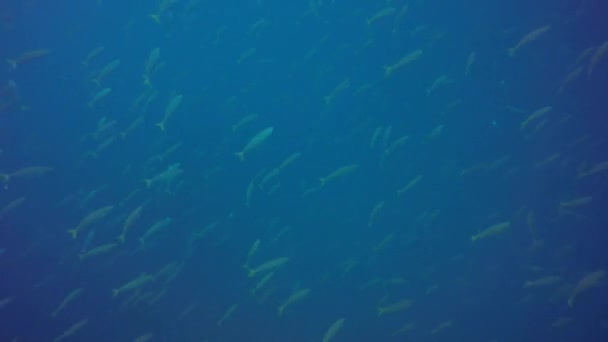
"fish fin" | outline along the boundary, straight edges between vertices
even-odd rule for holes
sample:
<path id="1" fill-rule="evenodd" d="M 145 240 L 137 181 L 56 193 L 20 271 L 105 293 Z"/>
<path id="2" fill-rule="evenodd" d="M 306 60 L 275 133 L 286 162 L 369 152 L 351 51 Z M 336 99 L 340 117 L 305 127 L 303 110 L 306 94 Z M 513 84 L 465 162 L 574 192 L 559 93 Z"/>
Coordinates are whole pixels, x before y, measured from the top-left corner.
<path id="1" fill-rule="evenodd" d="M 17 61 L 12 59 L 6 59 L 6 63 L 7 62 L 9 66 L 9 70 L 15 70 L 17 67 Z"/>
<path id="2" fill-rule="evenodd" d="M 156 24 L 160 24 L 160 14 L 156 14 L 152 13 L 153 14 L 149 14 L 149 16 Z"/>
<path id="3" fill-rule="evenodd" d="M 146 75 L 144 75 L 143 78 L 143 84 L 146 86 L 151 86 L 149 79 L 150 78 Z"/>
<path id="4" fill-rule="evenodd" d="M 575 297 L 571 296 L 572 297 L 568 298 L 568 306 L 571 308 L 573 308 Z"/>
<path id="5" fill-rule="evenodd" d="M 66 231 L 70 234 L 73 239 L 77 238 L 77 233 L 79 232 L 75 229 L 70 230 Z"/>
<path id="6" fill-rule="evenodd" d="M 392 73 L 393 71 L 391 67 L 389 66 L 384 66 L 384 75 L 385 77 L 389 77 Z"/>

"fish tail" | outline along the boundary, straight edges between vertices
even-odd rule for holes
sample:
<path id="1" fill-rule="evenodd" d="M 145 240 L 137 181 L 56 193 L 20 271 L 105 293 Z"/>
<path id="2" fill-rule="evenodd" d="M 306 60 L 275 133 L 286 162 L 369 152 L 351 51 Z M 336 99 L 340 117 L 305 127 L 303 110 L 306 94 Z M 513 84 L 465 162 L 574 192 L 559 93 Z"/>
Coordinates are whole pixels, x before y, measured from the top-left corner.
<path id="1" fill-rule="evenodd" d="M 116 238 L 122 243 L 126 242 L 125 241 L 125 235 L 123 234 L 120 235 Z"/>
<path id="2" fill-rule="evenodd" d="M 326 182 L 326 178 L 324 177 L 320 177 L 322 178 L 319 178 L 321 188 L 322 187 L 324 186 Z"/>
<path id="3" fill-rule="evenodd" d="M 152 88 L 152 87 L 149 77 L 146 75 L 144 75 L 143 78 L 144 79 L 143 82 L 144 85 L 149 87 Z"/>
<path id="4" fill-rule="evenodd" d="M 77 236 L 78 231 L 75 229 L 70 230 L 66 231 L 70 234 L 73 239 L 75 239 Z"/>
<path id="5" fill-rule="evenodd" d="M 239 159 L 242 163 L 244 160 L 244 152 L 236 152 L 235 154 Z"/>
<path id="6" fill-rule="evenodd" d="M 160 24 L 160 14 L 156 14 L 152 13 L 153 14 L 149 14 L 149 16 L 156 24 Z"/>
<path id="7" fill-rule="evenodd" d="M 146 185 L 146 187 L 148 187 L 149 188 L 152 184 L 152 180 L 150 179 L 145 179 L 144 181 Z"/>
<path id="8" fill-rule="evenodd" d="M 508 50 L 508 54 L 511 58 L 512 57 L 514 56 L 516 52 L 516 48 L 509 48 Z"/>
<path id="9" fill-rule="evenodd" d="M 160 122 L 156 124 L 157 128 L 158 126 L 161 131 L 165 131 L 165 124 L 164 122 Z"/>
<path id="10" fill-rule="evenodd" d="M 11 70 L 15 70 L 17 67 L 17 61 L 12 59 L 6 59 L 7 64 L 8 63 L 10 71 Z"/>
<path id="11" fill-rule="evenodd" d="M 393 72 L 391 67 L 389 66 L 385 66 L 383 67 L 384 69 L 384 75 L 385 77 L 389 77 L 392 73 Z"/>
<path id="12" fill-rule="evenodd" d="M 113 289 L 112 291 L 112 295 L 113 297 L 117 297 L 120 291 L 119 289 Z"/>

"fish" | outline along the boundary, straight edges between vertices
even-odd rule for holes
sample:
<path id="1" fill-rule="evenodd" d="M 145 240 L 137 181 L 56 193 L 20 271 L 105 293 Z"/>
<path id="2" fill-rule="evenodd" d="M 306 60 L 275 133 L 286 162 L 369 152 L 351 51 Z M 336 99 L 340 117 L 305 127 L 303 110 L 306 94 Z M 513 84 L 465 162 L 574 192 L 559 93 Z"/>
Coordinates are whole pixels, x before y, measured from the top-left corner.
<path id="1" fill-rule="evenodd" d="M 91 81 L 96 84 L 96 85 L 101 86 L 101 82 L 106 76 L 119 67 L 121 63 L 120 59 L 116 59 L 114 60 L 103 67 Z"/>
<path id="2" fill-rule="evenodd" d="M 571 309 L 573 307 L 576 300 L 582 293 L 600 285 L 605 280 L 607 273 L 605 270 L 601 269 L 600 270 L 593 272 L 587 274 L 580 280 L 572 291 L 568 299 L 568 305 Z"/>
<path id="3" fill-rule="evenodd" d="M 80 254 L 82 254 L 86 253 L 90 246 L 93 239 L 95 235 L 95 231 L 93 230 L 87 234 L 87 235 L 84 241 L 81 249 Z"/>
<path id="4" fill-rule="evenodd" d="M 158 184 L 164 183 L 165 184 L 169 184 L 174 181 L 174 179 L 183 173 L 180 163 L 175 163 L 170 165 L 166 170 L 158 174 L 151 178 L 144 180 L 146 187 L 150 188 Z"/>
<path id="5" fill-rule="evenodd" d="M 573 208 L 583 206 L 588 204 L 591 203 L 593 198 L 590 196 L 582 196 L 584 197 L 580 197 L 569 200 L 561 201 L 559 205 L 560 210 L 561 209 L 568 208 Z"/>
<path id="6" fill-rule="evenodd" d="M 474 63 L 476 58 L 476 54 L 475 52 L 471 52 L 468 57 L 467 60 L 464 73 L 465 77 L 466 77 L 469 75 L 471 68 L 472 67 Z"/>
<path id="7" fill-rule="evenodd" d="M 84 292 L 84 288 L 77 288 L 72 291 L 66 296 L 55 310 L 51 313 L 51 317 L 55 318 L 58 314 L 64 310 L 67 305 L 76 299 Z"/>
<path id="8" fill-rule="evenodd" d="M 243 267 L 248 271 L 248 276 L 251 277 L 255 276 L 256 274 L 269 271 L 274 270 L 284 265 L 289 261 L 289 257 L 279 257 L 274 259 L 273 259 L 263 263 L 257 267 L 251 268 L 247 266 Z"/>
<path id="9" fill-rule="evenodd" d="M 258 118 L 258 114 L 251 114 L 246 116 L 240 120 L 235 124 L 232 125 L 232 132 L 234 133 L 246 125 L 252 122 Z"/>
<path id="10" fill-rule="evenodd" d="M 513 47 L 508 49 L 508 55 L 511 57 L 515 56 L 518 51 L 524 46 L 539 38 L 551 29 L 551 25 L 546 25 L 536 29 L 530 32 L 520 39 L 520 41 Z"/>
<path id="11" fill-rule="evenodd" d="M 109 95 L 112 91 L 112 88 L 107 88 L 102 89 L 96 93 L 93 97 L 87 104 L 88 108 L 93 108 L 97 102 L 98 102 Z"/>
<path id="12" fill-rule="evenodd" d="M 88 67 L 89 64 L 92 59 L 93 59 L 103 52 L 106 49 L 102 46 L 98 46 L 89 52 L 85 58 L 81 63 L 84 67 Z"/>
<path id="13" fill-rule="evenodd" d="M 235 312 L 238 307 L 238 304 L 233 304 L 227 309 L 223 316 L 217 323 L 218 326 L 222 326 L 223 322 L 228 318 Z"/>
<path id="14" fill-rule="evenodd" d="M 25 167 L 17 170 L 10 174 L 6 175 L 6 179 L 5 182 L 9 182 L 12 179 L 26 179 L 37 178 L 45 175 L 53 171 L 54 169 L 53 167 L 41 166 L 33 166 L 29 167 Z"/>
<path id="15" fill-rule="evenodd" d="M 523 121 L 520 124 L 520 129 L 522 130 L 526 128 L 530 123 L 531 122 L 536 120 L 548 113 L 552 110 L 552 106 L 545 106 L 535 111 Z"/>
<path id="16" fill-rule="evenodd" d="M 333 171 L 325 177 L 321 177 L 319 180 L 322 187 L 326 185 L 329 182 L 338 178 L 340 178 L 350 174 L 357 170 L 360 166 L 357 164 L 350 164 L 341 167 Z"/>
<path id="17" fill-rule="evenodd" d="M 14 298 L 12 297 L 5 297 L 0 299 L 0 309 L 2 309 L 8 305 L 12 302 L 13 302 Z"/>
<path id="18" fill-rule="evenodd" d="M 246 145 L 240 152 L 236 152 L 235 154 L 241 162 L 243 162 L 247 153 L 251 152 L 252 150 L 256 148 L 270 137 L 274 131 L 274 127 L 267 127 L 259 132 L 249 140 L 249 141 Z"/>
<path id="19" fill-rule="evenodd" d="M 595 53 L 592 55 L 589 64 L 587 74 L 588 78 L 590 78 L 594 70 L 597 65 L 608 52 L 608 41 L 606 41 L 596 49 Z"/>
<path id="20" fill-rule="evenodd" d="M 160 24 L 161 18 L 164 14 L 166 12 L 179 2 L 179 0 L 160 0 L 159 3 L 158 9 L 156 13 L 149 14 L 149 16 L 156 24 Z"/>
<path id="21" fill-rule="evenodd" d="M 152 225 L 143 235 L 138 238 L 139 243 L 142 245 L 146 243 L 144 242 L 159 231 L 170 225 L 172 221 L 172 217 L 167 217 Z"/>
<path id="22" fill-rule="evenodd" d="M 93 248 L 83 253 L 79 253 L 79 260 L 82 261 L 92 256 L 100 255 L 108 252 L 117 247 L 118 247 L 118 243 L 109 243 L 107 244 L 101 245 Z"/>
<path id="23" fill-rule="evenodd" d="M 396 8 L 392 7 L 388 7 L 381 9 L 377 12 L 370 18 L 366 20 L 368 26 L 381 19 L 384 18 L 394 15 L 396 12 Z"/>
<path id="24" fill-rule="evenodd" d="M 398 190 L 397 191 L 397 195 L 400 196 L 412 188 L 417 184 L 418 184 L 423 177 L 423 175 L 418 175 L 412 179 L 402 188 Z"/>
<path id="25" fill-rule="evenodd" d="M 147 60 L 145 67 L 144 76 L 143 75 L 144 81 L 144 85 L 151 87 L 152 85 L 150 81 L 150 77 L 151 77 L 153 72 L 157 70 L 160 53 L 160 49 L 158 48 L 154 48 L 150 53 Z"/>
<path id="26" fill-rule="evenodd" d="M 311 290 L 307 288 L 296 291 L 292 294 L 277 308 L 279 318 L 280 316 L 281 318 L 286 308 L 299 301 L 306 297 L 310 294 Z"/>
<path id="27" fill-rule="evenodd" d="M 322 339 L 322 342 L 327 342 L 331 341 L 336 334 L 341 330 L 345 321 L 345 319 L 343 318 L 339 318 L 333 323 L 332 324 L 325 333 Z"/>
<path id="28" fill-rule="evenodd" d="M 394 331 L 391 335 L 391 337 L 393 337 L 407 332 L 411 330 L 415 327 L 415 323 L 413 322 L 408 322 L 398 329 Z"/>
<path id="29" fill-rule="evenodd" d="M 418 49 L 403 57 L 398 61 L 392 65 L 384 66 L 384 76 L 387 77 L 391 76 L 394 72 L 419 59 L 423 54 L 423 49 Z"/>
<path id="30" fill-rule="evenodd" d="M 603 172 L 608 171 L 608 161 L 604 161 L 596 164 L 592 167 L 585 170 L 582 170 L 578 172 L 577 177 L 578 179 L 583 178 L 597 174 Z"/>
<path id="31" fill-rule="evenodd" d="M 106 206 L 95 210 L 91 212 L 81 220 L 77 227 L 68 231 L 69 234 L 75 239 L 80 231 L 100 220 L 109 214 L 112 210 L 114 206 Z"/>
<path id="32" fill-rule="evenodd" d="M 344 80 L 335 87 L 330 94 L 324 97 L 324 101 L 326 105 L 330 105 L 333 101 L 336 96 L 344 91 L 350 87 L 351 83 L 349 78 L 347 78 Z"/>
<path id="33" fill-rule="evenodd" d="M 449 320 L 441 323 L 431 331 L 431 335 L 435 335 L 444 330 L 450 327 L 452 327 L 453 323 L 451 320 Z"/>
<path id="34" fill-rule="evenodd" d="M 155 279 L 154 277 L 147 273 L 141 273 L 138 277 L 132 280 L 120 287 L 112 290 L 112 297 L 116 297 L 125 292 L 133 290 L 139 288 L 149 282 Z"/>
<path id="35" fill-rule="evenodd" d="M 375 205 L 370 214 L 368 221 L 368 228 L 372 228 L 373 225 L 377 217 L 384 206 L 384 201 L 381 201 Z"/>
<path id="36" fill-rule="evenodd" d="M 251 291 L 254 295 L 268 283 L 270 279 L 274 276 L 274 272 L 269 272 L 259 281 Z"/>
<path id="37" fill-rule="evenodd" d="M 72 336 L 73 335 L 88 323 L 88 319 L 84 319 L 76 323 L 71 326 L 65 331 L 60 335 L 53 339 L 53 342 L 59 342 L 63 340 Z"/>
<path id="38" fill-rule="evenodd" d="M 35 50 L 27 51 L 13 58 L 10 58 L 6 60 L 11 70 L 15 70 L 18 66 L 46 56 L 50 53 L 50 49 L 37 49 Z"/>
<path id="39" fill-rule="evenodd" d="M 561 281 L 561 277 L 557 276 L 547 276 L 533 280 L 527 281 L 524 283 L 523 288 L 531 288 L 542 287 L 556 284 L 560 282 Z"/>
<path id="40" fill-rule="evenodd" d="M 497 223 L 491 226 L 490 226 L 479 233 L 470 237 L 472 242 L 492 236 L 496 235 L 503 232 L 510 227 L 511 223 L 509 221 L 505 221 L 503 222 Z"/>
<path id="41" fill-rule="evenodd" d="M 20 197 L 10 202 L 0 210 L 0 220 L 1 220 L 8 214 L 13 211 L 24 203 L 26 199 L 25 197 Z"/>
<path id="42" fill-rule="evenodd" d="M 156 126 L 160 128 L 162 132 L 163 131 L 164 131 L 166 127 L 165 126 L 167 121 L 179 107 L 181 104 L 183 97 L 181 94 L 176 95 L 172 96 L 165 110 L 164 116 L 161 122 L 156 123 Z"/>
<path id="43" fill-rule="evenodd" d="M 386 314 L 389 314 L 399 312 L 407 309 L 412 305 L 412 301 L 408 299 L 405 299 L 394 303 L 383 306 L 378 307 L 377 310 L 377 314 L 378 316 L 382 316 Z"/>
<path id="44" fill-rule="evenodd" d="M 143 209 L 143 205 L 140 205 L 140 206 L 133 210 L 128 216 L 125 221 L 123 225 L 123 229 L 121 233 L 117 239 L 122 243 L 126 242 L 125 241 L 126 235 L 127 232 L 130 228 L 141 216 L 142 211 Z"/>
<path id="45" fill-rule="evenodd" d="M 251 259 L 257 252 L 259 248 L 261 242 L 260 239 L 256 239 L 258 240 L 255 240 L 251 247 L 250 247 L 245 264 L 245 266 L 246 268 L 249 263 L 249 262 Z"/>
<path id="46" fill-rule="evenodd" d="M 154 333 L 146 333 L 146 334 L 139 336 L 134 340 L 132 341 L 135 342 L 146 342 L 152 339 L 155 335 Z"/>

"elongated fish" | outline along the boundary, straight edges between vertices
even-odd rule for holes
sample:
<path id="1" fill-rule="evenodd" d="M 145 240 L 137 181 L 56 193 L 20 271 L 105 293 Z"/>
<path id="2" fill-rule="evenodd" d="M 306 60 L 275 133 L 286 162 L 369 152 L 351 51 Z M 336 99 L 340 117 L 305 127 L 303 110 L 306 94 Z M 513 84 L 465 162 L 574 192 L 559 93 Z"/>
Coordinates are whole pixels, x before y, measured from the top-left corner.
<path id="1" fill-rule="evenodd" d="M 244 161 L 245 155 L 265 141 L 273 134 L 274 128 L 272 127 L 268 127 L 258 132 L 253 138 L 251 138 L 244 148 L 239 152 L 234 153 L 239 159 L 240 161 Z"/>

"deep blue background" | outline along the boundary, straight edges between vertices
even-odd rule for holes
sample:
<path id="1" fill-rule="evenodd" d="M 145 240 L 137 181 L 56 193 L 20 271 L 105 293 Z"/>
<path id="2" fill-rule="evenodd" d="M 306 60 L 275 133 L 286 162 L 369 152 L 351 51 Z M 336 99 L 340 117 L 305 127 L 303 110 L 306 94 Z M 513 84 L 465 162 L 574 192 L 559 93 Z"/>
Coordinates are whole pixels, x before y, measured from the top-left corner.
<path id="1" fill-rule="evenodd" d="M 51 53 L 10 70 L 7 62 L 0 72 L 0 126 L 0 173 L 8 174 L 28 166 L 51 166 L 54 172 L 38 177 L 11 180 L 0 194 L 0 208 L 23 195 L 26 201 L 0 219 L 0 299 L 12 298 L 0 311 L 0 341 L 49 341 L 85 317 L 90 322 L 69 339 L 75 341 L 129 341 L 151 332 L 155 341 L 318 341 L 337 318 L 346 320 L 335 341 L 411 340 L 416 341 L 604 341 L 608 333 L 608 299 L 605 280 L 580 295 L 572 309 L 566 303 L 575 286 L 586 274 L 608 268 L 606 203 L 608 172 L 577 179 L 580 172 L 608 159 L 606 133 L 608 51 L 588 75 L 593 53 L 581 59 L 580 52 L 608 41 L 608 5 L 599 0 L 485 2 L 399 1 L 179 1 L 162 13 L 159 25 L 148 16 L 160 7 L 155 1 L 3 1 L 0 5 L 0 57 L 10 59 L 30 50 L 49 49 Z M 255 296 L 250 291 L 263 276 L 249 278 L 242 266 L 255 239 L 262 240 L 252 265 L 285 255 L 291 260 L 276 272 L 266 288 Z M 112 252 L 80 262 L 78 258 L 88 231 L 94 231 L 92 247 L 114 242 L 131 210 L 144 204 L 142 216 L 127 233 L 127 241 Z M 155 274 L 171 263 L 180 270 L 170 280 L 160 277 L 141 288 L 142 300 L 128 306 L 129 293 L 113 299 L 110 292 L 145 272 Z M 302 155 L 265 188 L 257 186 L 247 207 L 245 190 L 296 151 Z M 112 204 L 113 211 L 74 240 L 66 233 L 91 211 Z M 184 172 L 169 189 L 147 188 L 143 182 L 179 162 Z M 234 155 L 260 130 L 272 125 L 275 133 L 240 163 Z M 137 239 L 154 223 L 169 215 L 174 222 L 142 250 Z M 161 68 L 151 76 L 152 90 L 142 83 L 146 60 L 153 48 L 160 48 Z M 184 95 L 182 103 L 162 133 L 154 124 L 161 121 L 172 92 Z M 385 78 L 383 68 L 417 49 L 424 50 L 422 58 Z M 532 30 L 551 24 L 551 30 L 509 57 L 506 51 Z M 318 179 L 349 163 L 359 165 L 358 170 L 319 189 Z M 500 221 L 511 221 L 510 229 L 472 244 L 471 236 Z M 311 288 L 311 294 L 278 317 L 277 307 L 300 288 Z M 410 309 L 378 317 L 376 308 L 405 299 L 413 300 Z M 50 315 L 68 293 L 81 286 L 85 291 L 53 320 Z M 536 289 L 522 288 L 523 282 L 552 275 L 561 277 L 559 283 Z M 398 12 L 407 4 L 407 14 L 365 22 L 381 9 L 392 5 Z M 97 86 L 91 80 L 98 71 L 117 58 L 122 63 Z M 551 105 L 551 112 L 521 130 L 519 124 L 537 109 Z M 560 202 L 591 195 L 592 202 L 566 211 Z M 158 92 L 146 110 L 132 104 L 145 91 Z M 113 88 L 111 94 L 89 109 L 86 104 L 103 87 Z M 351 85 L 326 104 L 323 99 L 347 78 Z M 580 66 L 581 76 L 558 92 L 563 78 Z M 387 158 L 381 157 L 390 144 L 404 135 L 409 138 Z M 122 140 L 119 134 L 140 116 L 145 122 Z M 95 139 L 98 122 L 104 117 L 115 125 Z M 234 133 L 232 126 L 254 112 L 258 118 Z M 105 48 L 86 68 L 81 62 L 98 45 Z M 401 196 L 396 192 L 418 175 L 424 175 L 420 182 Z M 111 136 L 117 139 L 93 159 L 89 154 Z M 371 210 L 381 201 L 385 202 L 372 227 L 368 226 Z M 451 82 L 427 93 L 435 79 L 445 74 Z M 415 322 L 413 330 L 393 338 L 390 334 L 410 322 Z M 233 303 L 238 309 L 220 327 L 216 324 Z M 369 143 L 378 127 L 385 131 L 374 148 Z M 194 241 L 193 236 L 211 224 L 216 225 L 202 239 Z M 464 73 L 469 54 L 476 53 L 468 77 Z M 559 158 L 543 167 L 537 164 L 558 152 Z M 178 150 L 162 158 L 157 157 L 179 142 Z M 571 320 L 562 327 L 551 327 L 560 317 Z M 250 57 L 236 63 L 248 49 L 256 49 Z M 433 333 L 440 324 L 450 321 L 449 328 Z M 535 219 L 532 229 L 525 219 L 531 212 Z M 434 137 L 430 133 L 442 124 L 441 133 Z M 166 291 L 154 304 L 149 299 Z M 267 189 L 280 183 L 271 195 Z"/>

